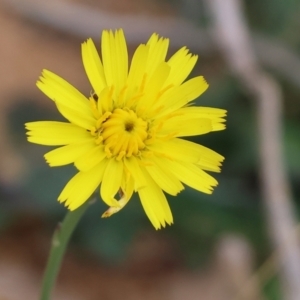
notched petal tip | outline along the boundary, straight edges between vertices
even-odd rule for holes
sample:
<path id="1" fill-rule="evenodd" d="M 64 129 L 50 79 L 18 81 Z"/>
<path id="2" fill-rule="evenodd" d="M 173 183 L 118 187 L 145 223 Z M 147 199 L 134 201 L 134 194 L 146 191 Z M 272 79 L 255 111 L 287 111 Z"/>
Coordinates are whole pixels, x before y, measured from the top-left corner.
<path id="1" fill-rule="evenodd" d="M 65 204 L 65 208 L 66 206 L 68 210 L 72 211 L 76 210 L 79 206 L 74 206 L 74 207 L 70 204 Z"/>
<path id="2" fill-rule="evenodd" d="M 202 81 L 202 83 L 205 87 L 204 86 L 204 91 L 206 91 L 208 89 L 209 85 L 209 84 L 205 78 L 203 77 L 205 76 L 200 76 L 200 77 Z"/>
<path id="3" fill-rule="evenodd" d="M 29 130 L 31 129 L 29 129 L 32 122 L 28 122 L 24 124 L 25 128 Z M 26 134 L 28 133 L 27 131 Z"/>
<path id="4" fill-rule="evenodd" d="M 168 225 L 170 226 L 174 224 L 173 220 L 169 221 L 166 221 L 166 219 L 164 223 L 160 223 L 159 225 L 154 225 L 153 223 L 153 225 L 155 229 L 156 230 L 160 230 L 164 228 L 166 228 L 167 224 Z"/>
<path id="5" fill-rule="evenodd" d="M 40 79 L 45 79 L 46 77 L 50 78 L 48 77 L 56 77 L 57 75 L 51 71 L 47 69 L 43 69 L 41 73 Z"/>

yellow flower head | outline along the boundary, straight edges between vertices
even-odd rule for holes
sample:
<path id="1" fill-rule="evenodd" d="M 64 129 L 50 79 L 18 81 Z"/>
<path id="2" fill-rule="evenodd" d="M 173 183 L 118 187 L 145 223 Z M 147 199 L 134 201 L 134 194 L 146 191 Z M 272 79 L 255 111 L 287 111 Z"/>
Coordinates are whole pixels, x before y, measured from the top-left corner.
<path id="1" fill-rule="evenodd" d="M 138 192 L 143 207 L 152 224 L 157 229 L 173 223 L 173 217 L 164 193 L 176 195 L 184 188 L 183 183 L 199 191 L 210 194 L 218 182 L 205 171 L 219 172 L 223 157 L 210 149 L 181 138 L 182 137 L 199 135 L 224 129 L 226 111 L 222 109 L 192 106 L 191 101 L 197 98 L 209 87 L 202 75 L 185 81 L 197 61 L 197 56 L 192 54 L 184 47 L 177 51 L 170 59 L 166 60 L 169 40 L 153 34 L 146 44 L 141 44 L 135 52 L 129 68 L 126 41 L 122 30 L 102 32 L 101 49 L 101 59 L 91 38 L 82 44 L 82 61 L 93 90 L 90 96 L 85 96 L 62 78 L 47 70 L 43 70 L 42 75 L 37 83 L 38 88 L 51 99 L 68 122 L 41 121 L 26 123 L 28 141 L 43 145 L 62 146 L 45 154 L 45 158 L 50 166 L 59 166 L 73 163 L 78 170 L 77 174 L 69 181 L 57 199 L 64 203 L 70 210 L 74 210 L 86 202 L 100 184 L 101 199 L 110 207 L 102 216 L 107 217 L 123 208 L 134 192 Z"/>

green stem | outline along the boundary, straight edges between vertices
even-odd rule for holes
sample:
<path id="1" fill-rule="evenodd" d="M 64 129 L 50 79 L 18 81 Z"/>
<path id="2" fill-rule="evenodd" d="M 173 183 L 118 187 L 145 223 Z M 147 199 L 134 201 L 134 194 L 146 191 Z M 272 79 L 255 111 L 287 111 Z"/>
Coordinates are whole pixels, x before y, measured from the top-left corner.
<path id="1" fill-rule="evenodd" d="M 75 228 L 84 213 L 89 205 L 91 201 L 86 201 L 86 203 L 81 206 L 74 211 L 69 211 L 65 217 L 62 223 L 58 225 L 58 226 L 54 233 L 50 252 L 42 283 L 42 287 L 40 300 L 50 300 L 52 290 L 56 280 L 65 251 L 66 247 Z"/>

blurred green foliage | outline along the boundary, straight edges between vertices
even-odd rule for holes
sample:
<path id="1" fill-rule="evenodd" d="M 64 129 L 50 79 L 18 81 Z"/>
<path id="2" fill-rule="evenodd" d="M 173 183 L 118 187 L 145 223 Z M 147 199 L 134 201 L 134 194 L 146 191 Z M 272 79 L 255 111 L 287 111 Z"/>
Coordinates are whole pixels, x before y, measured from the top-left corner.
<path id="1" fill-rule="evenodd" d="M 276 0 L 266 0 L 262 1 L 256 0 L 251 1 L 244 1 L 245 3 L 247 15 L 249 19 L 249 22 L 252 28 L 258 31 L 273 35 L 283 35 L 288 32 L 286 31 L 291 29 L 291 25 L 293 26 L 293 30 L 295 30 L 295 22 L 299 15 L 300 5 L 299 1 L 295 0 L 288 0 L 284 1 Z"/>
<path id="2" fill-rule="evenodd" d="M 267 295 L 268 298 L 266 299 L 275 300 L 283 300 L 282 295 L 279 287 L 280 283 L 278 276 L 277 276 L 270 278 L 270 279 L 264 286 L 263 291 L 265 295 Z"/>

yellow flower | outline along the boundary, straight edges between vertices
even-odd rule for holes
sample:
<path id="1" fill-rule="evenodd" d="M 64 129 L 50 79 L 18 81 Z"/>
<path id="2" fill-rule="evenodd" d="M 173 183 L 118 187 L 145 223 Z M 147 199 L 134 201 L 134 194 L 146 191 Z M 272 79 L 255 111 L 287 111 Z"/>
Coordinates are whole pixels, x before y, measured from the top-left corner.
<path id="1" fill-rule="evenodd" d="M 102 61 L 91 38 L 82 44 L 82 61 L 93 90 L 88 98 L 59 76 L 47 70 L 43 70 L 42 75 L 37 83 L 38 88 L 53 101 L 61 114 L 66 118 L 68 122 L 43 121 L 26 123 L 28 142 L 60 147 L 45 154 L 45 158 L 50 167 L 66 165 L 73 163 L 79 172 L 69 181 L 57 199 L 66 205 L 70 210 L 74 210 L 83 204 L 100 185 L 100 195 L 109 208 L 102 216 L 107 217 L 123 208 L 134 192 L 138 192 L 143 207 L 148 217 L 156 229 L 173 223 L 173 217 L 164 192 L 174 196 L 184 189 L 183 184 L 210 195 L 218 182 L 205 171 L 219 172 L 223 157 L 208 148 L 183 139 L 181 137 L 200 135 L 224 129 L 226 111 L 222 109 L 192 106 L 191 101 L 197 98 L 209 87 L 202 75 L 185 81 L 197 61 L 197 56 L 189 53 L 186 47 L 181 48 L 170 59 L 166 60 L 169 40 L 153 34 L 147 43 L 139 45 L 133 56 L 132 61 L 129 68 L 126 42 L 122 29 L 114 32 L 105 30 L 102 34 L 101 47 Z"/>

